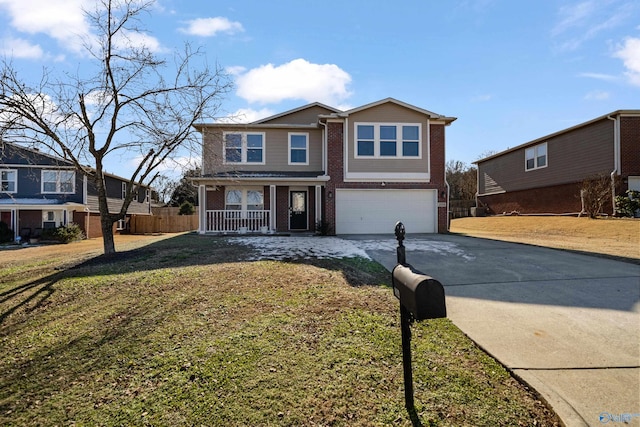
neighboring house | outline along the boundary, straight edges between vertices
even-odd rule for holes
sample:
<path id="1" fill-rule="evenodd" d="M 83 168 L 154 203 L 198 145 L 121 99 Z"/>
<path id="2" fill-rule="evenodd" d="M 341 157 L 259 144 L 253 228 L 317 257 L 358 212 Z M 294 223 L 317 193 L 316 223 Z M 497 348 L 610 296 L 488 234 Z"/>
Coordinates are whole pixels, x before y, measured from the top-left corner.
<path id="1" fill-rule="evenodd" d="M 89 238 L 102 236 L 98 206 L 97 192 L 93 183 L 84 175 L 76 170 L 73 163 L 41 152 L 8 142 L 0 141 L 0 220 L 8 224 L 17 236 L 27 237 L 40 234 L 43 229 L 67 225 L 72 222 L 77 223 Z M 128 180 L 113 175 L 106 175 L 109 211 L 113 213 L 119 212 Z M 137 198 L 131 204 L 127 214 L 150 214 L 149 188 L 144 187 L 137 193 Z M 125 229 L 126 219 L 114 225 L 117 229 Z"/>
<path id="2" fill-rule="evenodd" d="M 446 232 L 448 227 L 447 202 L 448 191 L 445 179 L 445 127 L 455 120 L 387 97 L 383 100 L 346 111 L 341 111 L 318 102 L 247 124 L 212 123 L 195 125 L 203 136 L 203 163 L 202 176 L 193 180 L 199 187 L 199 233 L 315 231 L 317 224 L 323 224 L 331 234 L 393 233 L 397 221 L 403 221 L 408 233 Z"/>
<path id="3" fill-rule="evenodd" d="M 582 182 L 589 177 L 606 174 L 617 184 L 616 192 L 621 195 L 629 189 L 640 190 L 640 110 L 618 110 L 570 128 L 534 140 L 475 162 L 478 167 L 478 206 L 486 207 L 493 214 L 508 212 L 533 213 L 580 213 L 582 209 L 580 193 Z M 605 206 L 605 213 L 613 214 L 613 205 L 611 201 Z"/>

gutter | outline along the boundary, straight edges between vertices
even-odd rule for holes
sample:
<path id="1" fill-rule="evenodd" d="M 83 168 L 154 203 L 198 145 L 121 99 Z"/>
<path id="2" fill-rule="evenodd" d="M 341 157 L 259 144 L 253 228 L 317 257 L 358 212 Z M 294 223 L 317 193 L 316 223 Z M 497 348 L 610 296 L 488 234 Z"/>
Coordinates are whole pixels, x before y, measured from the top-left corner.
<path id="1" fill-rule="evenodd" d="M 620 163 L 620 122 L 619 115 L 613 119 L 610 115 L 605 118 L 614 121 L 614 168 L 610 174 L 611 183 L 612 207 L 612 214 L 615 215 L 615 199 L 616 195 L 615 186 L 615 176 L 619 173 Z"/>

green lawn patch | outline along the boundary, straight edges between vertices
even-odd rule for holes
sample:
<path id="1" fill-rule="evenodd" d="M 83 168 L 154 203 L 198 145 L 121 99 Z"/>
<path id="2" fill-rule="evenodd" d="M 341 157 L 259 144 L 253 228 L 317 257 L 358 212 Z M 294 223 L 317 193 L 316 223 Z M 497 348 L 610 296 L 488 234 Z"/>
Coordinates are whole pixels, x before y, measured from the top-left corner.
<path id="1" fill-rule="evenodd" d="M 279 262 L 275 261 L 242 262 L 251 255 L 246 247 L 227 243 L 227 239 L 185 235 L 110 257 L 70 260 L 51 262 L 17 276 L 14 264 L 6 271 L 0 266 L 0 278 L 9 273 L 11 280 L 0 285 L 0 425 L 17 426 L 48 425 L 79 425 L 335 426 L 412 425 L 404 407 L 401 346 L 398 303 L 388 285 L 390 273 L 371 261 L 359 259 Z M 557 421 L 541 402 L 446 319 L 416 323 L 412 328 L 416 410 L 422 425 L 554 425 Z"/>

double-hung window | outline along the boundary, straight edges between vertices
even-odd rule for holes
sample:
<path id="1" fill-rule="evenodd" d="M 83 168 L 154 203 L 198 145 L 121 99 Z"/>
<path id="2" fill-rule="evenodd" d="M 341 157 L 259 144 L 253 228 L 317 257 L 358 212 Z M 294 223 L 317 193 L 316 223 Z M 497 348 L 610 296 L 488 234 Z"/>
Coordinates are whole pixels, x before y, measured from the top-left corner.
<path id="1" fill-rule="evenodd" d="M 66 170 L 43 170 L 41 174 L 42 182 L 42 193 L 52 193 L 67 194 L 75 192 L 75 172 Z"/>
<path id="2" fill-rule="evenodd" d="M 547 166 L 547 142 L 525 149 L 525 170 L 527 171 L 542 168 Z"/>
<path id="3" fill-rule="evenodd" d="M 308 133 L 289 133 L 289 164 L 292 165 L 296 164 L 299 165 L 308 165 L 309 161 L 308 156 L 309 149 L 308 144 Z"/>
<path id="4" fill-rule="evenodd" d="M 223 134 L 224 144 L 224 163 L 229 164 L 237 163 L 258 164 L 265 164 L 265 133 L 235 132 L 226 132 Z"/>
<path id="5" fill-rule="evenodd" d="M 421 125 L 410 123 L 403 124 L 385 123 L 355 123 L 355 152 L 356 158 L 364 158 L 368 157 L 381 158 L 421 158 Z"/>
<path id="6" fill-rule="evenodd" d="M 4 169 L 6 170 L 0 170 L 0 191 L 7 193 L 13 193 L 17 192 L 17 170 Z"/>
<path id="7" fill-rule="evenodd" d="M 255 210 L 263 210 L 264 202 L 264 197 L 263 190 L 258 188 L 250 189 L 238 189 L 230 188 L 226 190 L 225 201 L 225 210 L 231 210 L 248 211 Z"/>

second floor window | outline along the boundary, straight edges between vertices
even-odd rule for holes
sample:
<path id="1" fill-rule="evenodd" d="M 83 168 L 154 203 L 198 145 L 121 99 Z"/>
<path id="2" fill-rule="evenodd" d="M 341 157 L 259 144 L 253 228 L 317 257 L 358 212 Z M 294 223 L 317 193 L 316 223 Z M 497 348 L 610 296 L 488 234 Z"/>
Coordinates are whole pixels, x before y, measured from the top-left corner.
<path id="1" fill-rule="evenodd" d="M 66 194 L 75 192 L 75 171 L 59 170 L 43 170 L 41 175 L 42 179 L 42 193 L 62 193 Z"/>
<path id="2" fill-rule="evenodd" d="M 243 163 L 264 164 L 264 133 L 235 133 L 229 132 L 224 134 L 224 163 Z"/>
<path id="3" fill-rule="evenodd" d="M 532 147 L 525 149 L 525 170 L 527 171 L 545 167 L 547 166 L 547 142 Z"/>
<path id="4" fill-rule="evenodd" d="M 308 134 L 304 133 L 289 133 L 289 164 L 308 164 Z"/>
<path id="5" fill-rule="evenodd" d="M 0 191 L 8 193 L 13 193 L 17 191 L 17 170 L 0 170 Z"/>
<path id="6" fill-rule="evenodd" d="M 355 157 L 362 157 L 393 158 L 420 158 L 421 154 L 421 149 L 420 124 L 397 124 L 375 123 L 355 123 Z"/>

